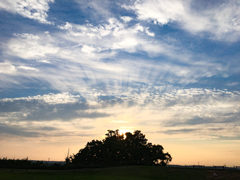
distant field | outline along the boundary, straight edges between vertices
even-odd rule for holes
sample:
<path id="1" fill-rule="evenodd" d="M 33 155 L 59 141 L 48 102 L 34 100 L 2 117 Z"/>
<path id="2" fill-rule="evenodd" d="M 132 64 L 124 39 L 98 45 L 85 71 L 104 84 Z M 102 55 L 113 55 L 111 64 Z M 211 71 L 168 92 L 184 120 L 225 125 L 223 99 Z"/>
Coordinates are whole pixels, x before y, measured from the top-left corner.
<path id="1" fill-rule="evenodd" d="M 173 180 L 180 179 L 178 180 L 192 179 L 196 180 L 209 179 L 233 179 L 240 180 L 240 171 L 232 170 L 215 170 L 193 169 L 185 169 L 154 166 L 140 167 L 132 166 L 134 167 L 119 167 L 99 169 L 91 169 L 69 170 L 56 171 L 50 170 L 28 170 L 26 173 L 26 170 L 20 170 L 14 169 L 12 173 L 10 169 L 0 169 L 0 180 L 33 180 L 86 180 L 132 180 L 148 180 L 146 179 L 152 180 L 157 179 L 159 180 L 164 179 Z M 213 177 L 214 172 L 218 173 L 218 177 Z"/>

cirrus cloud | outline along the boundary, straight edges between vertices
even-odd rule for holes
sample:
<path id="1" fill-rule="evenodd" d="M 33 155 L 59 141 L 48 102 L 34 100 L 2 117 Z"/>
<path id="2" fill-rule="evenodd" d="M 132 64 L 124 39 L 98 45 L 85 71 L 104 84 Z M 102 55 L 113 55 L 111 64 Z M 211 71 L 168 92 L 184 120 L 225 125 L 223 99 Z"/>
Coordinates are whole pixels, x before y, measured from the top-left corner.
<path id="1" fill-rule="evenodd" d="M 15 1 L 2 0 L 0 3 L 0 9 L 13 13 L 17 13 L 24 17 L 35 20 L 41 23 L 48 24 L 52 24 L 52 22 L 48 21 L 47 18 L 48 17 L 47 13 L 49 9 L 49 3 L 53 3 L 55 1 L 53 0 L 13 0 Z"/>
<path id="2" fill-rule="evenodd" d="M 174 1 L 154 0 L 138 0 L 132 5 L 123 5 L 123 7 L 129 10 L 134 10 L 140 20 L 152 21 L 156 24 L 163 25 L 173 22 L 177 22 L 181 28 L 196 35 L 200 33 L 208 33 L 210 38 L 221 41 L 234 42 L 238 41 L 240 38 L 240 24 L 239 17 L 240 5 L 239 1 L 227 1 L 225 2 L 219 1 L 216 6 L 210 6 L 208 5 L 204 6 L 204 2 L 202 3 L 197 3 L 197 1 L 186 1 L 178 0 Z"/>

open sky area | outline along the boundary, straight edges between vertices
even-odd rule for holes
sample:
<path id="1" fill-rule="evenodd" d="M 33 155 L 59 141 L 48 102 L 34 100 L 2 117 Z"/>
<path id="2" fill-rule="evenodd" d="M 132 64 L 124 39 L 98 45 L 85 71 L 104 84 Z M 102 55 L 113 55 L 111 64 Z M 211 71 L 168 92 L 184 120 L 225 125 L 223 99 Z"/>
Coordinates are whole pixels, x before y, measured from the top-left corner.
<path id="1" fill-rule="evenodd" d="M 170 0 L 18 0 L 0 0 L 0 157 L 15 158 L 28 158 L 32 160 L 64 160 L 70 148 L 70 154 L 76 153 L 90 141 L 94 139 L 102 140 L 108 129 L 126 131 L 141 130 L 148 140 L 154 144 L 161 144 L 164 148 L 164 152 L 169 152 L 173 156 L 172 164 L 228 165 L 226 166 L 240 165 L 240 1 L 236 0 Z"/>

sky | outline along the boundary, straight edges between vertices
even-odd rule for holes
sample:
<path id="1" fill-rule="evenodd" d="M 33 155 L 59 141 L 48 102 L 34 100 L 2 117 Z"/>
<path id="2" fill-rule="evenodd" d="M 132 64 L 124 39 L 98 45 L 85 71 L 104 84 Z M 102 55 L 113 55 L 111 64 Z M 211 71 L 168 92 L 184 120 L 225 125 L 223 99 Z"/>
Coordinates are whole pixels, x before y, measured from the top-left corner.
<path id="1" fill-rule="evenodd" d="M 171 164 L 190 165 L 194 164 L 235 166 L 240 164 L 240 23 L 240 1 L 209 0 L 113 0 L 16 0 L 12 1 L 0 0 L 0 158 L 28 158 L 34 160 L 54 160 L 63 161 L 69 149 L 70 154 L 75 154 L 89 142 L 94 139 L 103 140 L 108 129 L 114 130 L 118 129 L 122 132 L 140 130 L 152 144 L 161 144 L 164 148 L 164 152 L 169 152 L 173 158 Z"/>

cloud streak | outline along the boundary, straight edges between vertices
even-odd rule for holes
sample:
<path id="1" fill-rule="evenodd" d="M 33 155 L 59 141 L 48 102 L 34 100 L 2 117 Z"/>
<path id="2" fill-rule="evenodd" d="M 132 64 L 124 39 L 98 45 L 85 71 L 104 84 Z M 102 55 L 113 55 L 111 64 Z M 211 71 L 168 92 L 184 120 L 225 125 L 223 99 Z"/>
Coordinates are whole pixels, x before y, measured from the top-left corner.
<path id="1" fill-rule="evenodd" d="M 49 9 L 49 3 L 53 3 L 55 1 L 53 0 L 40 0 L 42 1 L 36 0 L 22 0 L 10 1 L 4 0 L 0 2 L 0 9 L 2 9 L 11 13 L 16 13 L 24 17 L 35 20 L 41 23 L 48 24 L 52 24 L 51 22 L 47 20 L 48 15 L 47 14 L 47 13 Z"/>
<path id="2" fill-rule="evenodd" d="M 154 24 L 165 25 L 165 24 L 177 22 L 181 28 L 194 34 L 201 33 L 207 33 L 206 35 L 211 38 L 215 40 L 221 41 L 234 42 L 238 41 L 240 37 L 239 30 L 240 26 L 239 15 L 239 11 L 240 5 L 238 1 L 224 2 L 218 2 L 216 6 L 212 6 L 204 2 L 200 3 L 196 1 L 171 1 L 171 2 L 159 0 L 153 0 L 149 1 L 135 1 L 135 3 L 131 5 L 123 5 L 124 8 L 134 10 L 140 20 L 153 21 Z"/>

